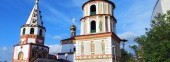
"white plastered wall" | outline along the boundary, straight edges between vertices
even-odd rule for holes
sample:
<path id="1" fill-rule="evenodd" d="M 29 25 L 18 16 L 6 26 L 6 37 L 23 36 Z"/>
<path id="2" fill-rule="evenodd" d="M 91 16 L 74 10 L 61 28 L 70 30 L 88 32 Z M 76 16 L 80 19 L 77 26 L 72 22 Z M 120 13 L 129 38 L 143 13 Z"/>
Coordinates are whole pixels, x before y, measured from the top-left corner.
<path id="1" fill-rule="evenodd" d="M 22 51 L 24 55 L 23 59 L 26 60 L 28 59 L 29 53 L 30 45 L 22 45 L 22 49 L 21 46 L 15 46 L 14 51 L 13 59 L 16 60 L 18 59 L 18 55 L 20 51 L 21 52 Z"/>
<path id="2" fill-rule="evenodd" d="M 111 37 L 107 37 L 105 38 L 99 38 L 101 39 L 97 38 L 99 39 L 95 38 L 97 39 L 85 40 L 76 40 L 76 49 L 77 47 L 76 52 L 76 56 L 80 56 L 82 53 L 81 52 L 81 45 L 83 41 L 84 47 L 84 53 L 82 54 L 86 55 L 91 55 L 91 45 L 90 45 L 92 41 L 94 42 L 95 46 L 95 54 L 104 54 L 102 53 L 101 44 L 102 40 L 105 44 L 105 54 L 112 54 L 112 52 L 111 48 L 112 50 L 111 45 L 112 47 L 111 43 L 112 39 L 111 41 Z"/>
<path id="3" fill-rule="evenodd" d="M 161 1 L 162 9 L 163 13 L 166 13 L 169 9 L 170 11 L 170 0 L 159 0 Z"/>
<path id="4" fill-rule="evenodd" d="M 75 48 L 74 44 L 64 44 L 62 45 L 61 46 L 61 51 L 62 53 L 66 53 L 70 52 L 70 49 L 72 53 L 74 50 L 74 46 Z"/>
<path id="5" fill-rule="evenodd" d="M 112 62 L 112 59 L 90 59 L 88 60 L 75 60 L 75 62 Z"/>
<path id="6" fill-rule="evenodd" d="M 154 20 L 154 17 L 157 16 L 158 13 L 165 14 L 169 9 L 170 11 L 170 0 L 159 0 L 155 7 L 152 15 L 152 19 L 150 20 Z"/>

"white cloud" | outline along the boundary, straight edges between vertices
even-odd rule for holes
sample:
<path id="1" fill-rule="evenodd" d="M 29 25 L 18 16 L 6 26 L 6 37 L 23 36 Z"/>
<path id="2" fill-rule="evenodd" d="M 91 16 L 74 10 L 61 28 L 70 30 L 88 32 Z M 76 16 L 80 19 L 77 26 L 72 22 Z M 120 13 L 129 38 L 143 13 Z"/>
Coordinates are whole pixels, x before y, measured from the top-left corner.
<path id="1" fill-rule="evenodd" d="M 116 13 L 115 11 L 116 15 L 117 20 L 118 18 L 118 25 L 117 23 L 118 27 L 119 25 L 118 30 L 120 30 L 124 32 L 128 32 L 126 31 L 131 32 L 132 32 L 139 36 L 139 35 L 143 35 L 145 32 L 145 28 L 149 28 L 151 15 L 153 10 L 154 5 L 153 1 L 154 3 L 154 0 L 132 0 L 132 2 L 126 1 L 119 2 L 119 1 L 117 2 L 122 3 L 120 4 L 118 4 L 116 8 Z M 124 3 L 126 2 L 131 4 L 127 5 L 120 5 Z M 120 9 L 119 7 L 120 6 Z M 123 7 L 125 8 L 122 8 Z M 124 11 L 125 10 L 127 11 Z"/>
<path id="2" fill-rule="evenodd" d="M 118 34 L 118 35 L 121 39 L 125 39 L 129 41 L 125 42 L 125 50 L 129 52 L 134 53 L 134 52 L 129 46 L 135 45 L 139 45 L 133 40 L 138 36 L 134 33 L 132 32 L 125 32 L 121 34 Z M 122 49 L 122 45 L 121 43 L 121 47 Z"/>
<path id="3" fill-rule="evenodd" d="M 125 43 L 125 50 L 126 50 L 133 53 L 134 51 L 130 48 L 128 47 L 134 45 L 138 45 L 134 40 L 136 37 L 141 35 L 145 34 L 145 28 L 149 28 L 151 15 L 153 10 L 154 5 L 153 1 L 154 3 L 154 0 L 133 0 L 130 2 L 125 0 L 123 1 L 117 1 L 118 3 L 116 4 L 118 4 L 116 8 L 116 12 L 115 12 L 117 20 L 118 20 L 118 24 L 116 25 L 118 25 L 117 29 L 119 33 L 118 35 L 121 39 L 125 39 L 129 41 Z M 122 5 L 124 3 L 130 3 L 127 5 L 128 4 Z"/>
<path id="4" fill-rule="evenodd" d="M 5 47 L 2 47 L 2 51 L 4 51 L 8 50 L 7 47 L 3 46 Z"/>
<path id="5" fill-rule="evenodd" d="M 53 36 L 53 39 L 59 40 L 62 39 L 62 36 Z"/>
<path id="6" fill-rule="evenodd" d="M 50 49 L 49 52 L 50 54 L 59 53 L 61 49 L 61 46 L 57 44 L 53 45 L 49 45 Z"/>
<path id="7" fill-rule="evenodd" d="M 118 34 L 118 36 L 122 39 L 134 39 L 136 36 L 136 34 L 132 32 L 124 32 L 126 33 Z"/>
<path id="8" fill-rule="evenodd" d="M 11 48 L 4 46 L 2 47 L 0 47 L 0 56 L 1 54 L 0 58 L 0 62 L 2 60 L 3 61 L 8 60 L 6 61 L 11 62 L 12 58 L 12 54 L 13 50 Z"/>

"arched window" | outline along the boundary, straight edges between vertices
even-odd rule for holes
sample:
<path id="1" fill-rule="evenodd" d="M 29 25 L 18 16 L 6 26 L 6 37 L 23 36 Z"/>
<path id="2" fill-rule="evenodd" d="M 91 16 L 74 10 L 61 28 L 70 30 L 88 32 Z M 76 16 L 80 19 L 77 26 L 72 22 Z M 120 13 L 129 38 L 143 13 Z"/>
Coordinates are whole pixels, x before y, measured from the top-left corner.
<path id="1" fill-rule="evenodd" d="M 18 60 L 23 60 L 24 55 L 23 52 L 19 52 L 18 56 Z"/>
<path id="2" fill-rule="evenodd" d="M 94 54 L 95 52 L 95 45 L 93 41 L 91 43 L 91 54 Z"/>
<path id="3" fill-rule="evenodd" d="M 30 30 L 30 34 L 34 34 L 34 28 L 31 28 Z"/>
<path id="4" fill-rule="evenodd" d="M 25 28 L 23 28 L 22 34 L 25 35 Z"/>
<path id="5" fill-rule="evenodd" d="M 85 53 L 84 52 L 84 43 L 82 41 L 81 46 L 81 54 Z"/>
<path id="6" fill-rule="evenodd" d="M 95 33 L 96 31 L 96 23 L 97 22 L 93 21 L 91 23 L 91 33 Z"/>
<path id="7" fill-rule="evenodd" d="M 76 52 L 76 48 L 74 47 L 73 51 L 74 49 L 74 52 Z"/>
<path id="8" fill-rule="evenodd" d="M 101 44 L 102 48 L 102 53 L 105 53 L 105 44 L 102 40 Z"/>
<path id="9" fill-rule="evenodd" d="M 43 31 L 44 30 L 40 29 L 39 35 L 42 36 L 43 32 Z"/>
<path id="10" fill-rule="evenodd" d="M 96 6 L 95 5 L 91 5 L 90 10 L 90 15 L 96 15 Z"/>

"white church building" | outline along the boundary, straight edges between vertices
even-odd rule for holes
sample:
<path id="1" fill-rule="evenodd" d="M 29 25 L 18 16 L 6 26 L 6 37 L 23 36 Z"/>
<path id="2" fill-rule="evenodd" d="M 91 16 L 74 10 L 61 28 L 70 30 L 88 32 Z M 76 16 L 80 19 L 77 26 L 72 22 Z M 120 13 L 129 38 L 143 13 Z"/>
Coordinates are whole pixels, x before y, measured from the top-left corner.
<path id="1" fill-rule="evenodd" d="M 157 0 L 156 4 L 154 8 L 152 16 L 152 21 L 156 15 L 157 16 L 158 13 L 165 14 L 169 9 L 170 11 L 170 0 Z"/>
<path id="2" fill-rule="evenodd" d="M 39 10 L 38 0 L 36 0 L 35 3 L 34 7 L 26 23 L 22 26 L 21 27 L 20 40 L 18 44 L 14 46 L 13 57 L 12 62 L 119 62 L 119 61 L 121 57 L 121 53 L 120 44 L 122 40 L 117 36 L 116 31 L 116 25 L 117 21 L 114 15 L 115 4 L 109 0 L 88 0 L 82 7 L 84 16 L 83 14 L 83 16 L 80 21 L 81 25 L 80 31 L 81 29 L 80 35 L 76 35 L 76 26 L 73 24 L 70 28 L 70 38 L 64 39 L 60 41 L 61 43 L 61 52 L 54 55 L 50 55 L 49 52 L 49 47 L 44 45 L 45 39 L 45 34 L 46 30 L 43 24 L 41 13 L 40 8 Z M 60 60 L 58 59 L 62 59 L 62 61 Z"/>
<path id="3" fill-rule="evenodd" d="M 58 59 L 63 59 L 68 60 L 72 62 L 116 62 L 116 61 L 118 62 L 121 56 L 120 44 L 121 40 L 117 35 L 116 32 L 116 25 L 117 21 L 114 16 L 114 14 L 115 4 L 112 2 L 108 0 L 88 0 L 82 7 L 84 16 L 82 17 L 80 21 L 81 23 L 81 31 L 80 35 L 76 35 L 76 26 L 73 24 L 70 29 L 71 30 L 71 34 L 70 38 L 65 39 L 61 40 L 61 52 L 57 54 L 56 54 Z"/>

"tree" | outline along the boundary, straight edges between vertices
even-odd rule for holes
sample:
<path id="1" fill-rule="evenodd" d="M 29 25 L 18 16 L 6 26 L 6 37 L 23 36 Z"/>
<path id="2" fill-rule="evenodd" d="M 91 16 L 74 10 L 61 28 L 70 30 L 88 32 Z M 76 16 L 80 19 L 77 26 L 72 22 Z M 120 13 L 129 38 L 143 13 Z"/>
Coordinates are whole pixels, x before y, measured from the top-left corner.
<path id="1" fill-rule="evenodd" d="M 137 45 L 132 45 L 134 46 L 128 46 L 133 50 L 134 50 L 137 61 L 138 61 L 138 55 L 139 49 Z"/>
<path id="2" fill-rule="evenodd" d="M 133 57 L 134 56 L 130 53 L 129 53 L 123 49 L 121 49 L 121 61 L 119 62 L 134 62 Z"/>
<path id="3" fill-rule="evenodd" d="M 129 46 L 133 51 L 134 49 L 135 54 L 135 58 L 136 60 L 134 61 L 140 62 L 144 62 L 143 57 L 143 50 L 142 50 L 140 45 L 132 45 L 134 46 Z"/>
<path id="4" fill-rule="evenodd" d="M 152 22 L 151 24 L 151 28 L 147 29 L 149 28 L 146 29 L 146 34 L 139 37 L 134 40 L 140 45 L 143 52 L 144 61 L 147 62 L 170 62 L 170 11 L 169 11 L 165 14 L 158 14 Z"/>

